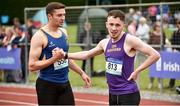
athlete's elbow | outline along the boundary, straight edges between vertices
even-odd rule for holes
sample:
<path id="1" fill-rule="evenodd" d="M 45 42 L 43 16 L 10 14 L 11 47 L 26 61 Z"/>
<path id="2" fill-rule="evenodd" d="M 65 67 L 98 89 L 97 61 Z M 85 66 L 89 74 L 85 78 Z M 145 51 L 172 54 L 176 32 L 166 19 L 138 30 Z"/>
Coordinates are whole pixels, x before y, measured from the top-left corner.
<path id="1" fill-rule="evenodd" d="M 29 64 L 28 68 L 30 72 L 34 72 L 34 70 L 32 66 L 30 65 Z"/>
<path id="2" fill-rule="evenodd" d="M 160 53 L 159 52 L 155 52 L 154 55 L 155 61 L 159 60 L 160 56 Z"/>
<path id="3" fill-rule="evenodd" d="M 157 58 L 158 61 L 161 56 L 160 55 L 160 54 L 161 53 L 158 53 Z"/>
<path id="4" fill-rule="evenodd" d="M 36 71 L 35 65 L 33 63 L 29 63 L 28 67 L 30 72 L 32 72 Z"/>

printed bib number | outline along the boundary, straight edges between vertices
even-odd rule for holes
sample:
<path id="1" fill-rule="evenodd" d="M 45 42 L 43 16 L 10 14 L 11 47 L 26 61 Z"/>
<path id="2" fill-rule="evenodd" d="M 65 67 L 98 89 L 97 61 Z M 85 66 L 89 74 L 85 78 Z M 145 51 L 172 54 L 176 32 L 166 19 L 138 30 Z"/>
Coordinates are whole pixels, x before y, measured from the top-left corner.
<path id="1" fill-rule="evenodd" d="M 54 70 L 56 70 L 64 68 L 68 66 L 68 59 L 64 59 L 66 60 L 63 59 L 61 60 L 60 60 L 54 63 Z"/>
<path id="2" fill-rule="evenodd" d="M 110 74 L 117 75 L 121 75 L 122 71 L 122 68 L 123 62 L 119 60 L 111 58 L 108 58 L 106 62 L 106 72 Z"/>

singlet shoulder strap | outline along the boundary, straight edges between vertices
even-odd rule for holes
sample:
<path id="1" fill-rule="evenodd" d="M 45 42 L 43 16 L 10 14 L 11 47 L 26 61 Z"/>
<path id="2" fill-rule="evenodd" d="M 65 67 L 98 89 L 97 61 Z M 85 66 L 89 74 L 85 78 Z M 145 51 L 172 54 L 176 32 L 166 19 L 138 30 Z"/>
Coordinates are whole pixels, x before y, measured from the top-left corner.
<path id="1" fill-rule="evenodd" d="M 105 55 L 106 53 L 108 48 L 111 43 L 111 37 L 110 39 L 109 37 L 108 42 L 105 49 Z"/>
<path id="2" fill-rule="evenodd" d="M 63 35 L 67 40 L 67 37 L 65 33 L 62 29 L 59 28 L 59 29 L 62 33 L 62 37 Z M 50 36 L 47 32 L 42 29 L 40 29 L 46 36 Z"/>
<path id="3" fill-rule="evenodd" d="M 62 34 L 67 40 L 67 35 L 60 27 L 59 29 L 62 33 Z"/>
<path id="4" fill-rule="evenodd" d="M 48 33 L 42 29 L 40 29 L 47 37 L 48 35 Z"/>

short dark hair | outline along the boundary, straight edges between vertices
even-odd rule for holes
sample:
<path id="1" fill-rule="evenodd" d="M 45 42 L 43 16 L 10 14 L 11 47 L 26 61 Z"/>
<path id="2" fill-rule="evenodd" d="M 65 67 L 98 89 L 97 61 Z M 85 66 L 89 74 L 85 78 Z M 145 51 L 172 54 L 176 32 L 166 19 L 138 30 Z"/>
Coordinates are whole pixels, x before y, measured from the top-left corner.
<path id="1" fill-rule="evenodd" d="M 112 10 L 108 12 L 108 16 L 107 17 L 113 16 L 114 18 L 118 18 L 116 17 L 120 18 L 121 21 L 125 21 L 125 16 L 124 12 L 123 12 L 120 10 Z"/>
<path id="2" fill-rule="evenodd" d="M 47 15 L 52 13 L 55 9 L 61 9 L 65 8 L 65 5 L 59 2 L 51 2 L 47 4 L 46 9 L 46 13 Z"/>

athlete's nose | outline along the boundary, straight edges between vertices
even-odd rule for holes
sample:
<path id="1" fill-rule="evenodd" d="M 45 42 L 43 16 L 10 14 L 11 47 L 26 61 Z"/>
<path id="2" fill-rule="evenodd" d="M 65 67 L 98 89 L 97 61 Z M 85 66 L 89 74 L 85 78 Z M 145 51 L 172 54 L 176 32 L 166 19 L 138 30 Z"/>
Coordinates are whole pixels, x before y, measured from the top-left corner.
<path id="1" fill-rule="evenodd" d="M 112 30 L 116 30 L 116 28 L 114 24 L 112 27 Z"/>

